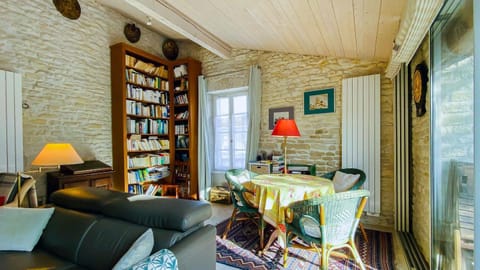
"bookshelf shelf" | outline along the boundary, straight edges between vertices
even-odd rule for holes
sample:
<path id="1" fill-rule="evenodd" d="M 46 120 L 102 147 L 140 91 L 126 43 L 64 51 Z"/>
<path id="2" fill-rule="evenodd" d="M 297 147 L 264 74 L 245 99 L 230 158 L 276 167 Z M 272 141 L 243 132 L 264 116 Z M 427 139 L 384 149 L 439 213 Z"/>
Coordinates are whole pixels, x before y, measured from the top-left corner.
<path id="1" fill-rule="evenodd" d="M 151 188 L 150 184 L 175 187 L 175 197 L 198 199 L 197 138 L 198 85 L 197 78 L 201 72 L 201 63 L 190 58 L 173 61 L 169 61 L 124 43 L 119 43 L 111 46 L 112 123 L 113 165 L 115 174 L 113 184 L 115 189 L 136 193 L 141 193 Z M 158 143 L 167 143 L 167 146 L 159 147 Z"/>

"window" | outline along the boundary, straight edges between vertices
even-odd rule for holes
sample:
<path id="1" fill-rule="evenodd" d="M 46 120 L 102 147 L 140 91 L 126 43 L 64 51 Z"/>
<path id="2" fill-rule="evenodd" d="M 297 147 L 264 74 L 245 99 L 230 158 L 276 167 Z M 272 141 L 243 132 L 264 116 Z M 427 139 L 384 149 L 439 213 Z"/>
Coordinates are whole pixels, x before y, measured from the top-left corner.
<path id="1" fill-rule="evenodd" d="M 246 151 L 248 122 L 247 99 L 247 92 L 246 88 L 240 88 L 213 93 L 213 112 L 214 156 L 214 170 L 223 171 L 233 168 L 244 168 L 246 163 Z"/>

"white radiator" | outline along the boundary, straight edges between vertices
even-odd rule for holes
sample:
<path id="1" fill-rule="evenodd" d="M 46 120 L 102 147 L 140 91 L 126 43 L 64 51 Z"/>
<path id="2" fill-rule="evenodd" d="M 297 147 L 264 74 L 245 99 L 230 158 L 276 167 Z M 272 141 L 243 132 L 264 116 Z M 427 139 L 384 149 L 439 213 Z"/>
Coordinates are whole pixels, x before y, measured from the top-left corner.
<path id="1" fill-rule="evenodd" d="M 366 181 L 363 187 L 371 192 L 370 196 L 365 209 L 369 214 L 376 215 L 380 215 L 381 203 L 381 172 L 380 155 L 381 151 L 380 146 L 380 112 L 380 74 L 345 79 L 342 82 L 342 168 L 355 168 L 362 169 L 366 175 Z"/>
<path id="2" fill-rule="evenodd" d="M 23 137 L 22 114 L 22 91 L 21 74 L 0 70 L 0 172 L 9 172 L 14 173 L 18 171 L 23 171 Z"/>
<path id="3" fill-rule="evenodd" d="M 394 120 L 395 132 L 395 163 L 394 167 L 395 197 L 395 227 L 397 231 L 406 232 L 410 232 L 410 191 L 410 185 L 409 180 L 410 176 L 409 172 L 410 164 L 410 157 L 409 114 L 408 76 L 408 71 L 406 68 L 405 64 L 402 64 L 399 72 L 395 78 L 394 83 L 395 99 L 394 108 L 395 122 Z"/>

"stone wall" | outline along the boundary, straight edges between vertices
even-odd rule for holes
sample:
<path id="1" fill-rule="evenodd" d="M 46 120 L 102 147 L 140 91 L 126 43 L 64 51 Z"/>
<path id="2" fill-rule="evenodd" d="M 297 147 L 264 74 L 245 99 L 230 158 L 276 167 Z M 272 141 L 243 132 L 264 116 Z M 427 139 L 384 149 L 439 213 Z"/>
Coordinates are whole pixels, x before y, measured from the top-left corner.
<path id="1" fill-rule="evenodd" d="M 29 104 L 30 108 L 23 110 L 24 150 L 25 169 L 29 169 L 31 162 L 46 142 L 69 142 L 75 147 L 84 160 L 99 159 L 111 165 L 112 159 L 110 64 L 110 45 L 120 42 L 128 42 L 123 35 L 124 24 L 133 22 L 113 10 L 100 5 L 95 0 L 86 0 L 80 1 L 82 13 L 79 19 L 71 20 L 64 17 L 56 10 L 52 1 L 38 0 L 27 1 L 3 0 L 0 9 L 1 24 L 0 31 L 0 69 L 22 73 L 23 101 Z M 151 53 L 162 56 L 161 45 L 165 38 L 137 24 L 142 30 L 141 40 L 133 45 Z M 40 198 L 45 195 L 45 175 L 37 175 L 37 187 Z"/>
<path id="2" fill-rule="evenodd" d="M 430 80 L 427 84 L 426 105 L 426 112 L 422 117 L 417 117 L 415 111 L 415 102 L 411 100 L 412 104 L 411 121 L 412 129 L 411 136 L 412 158 L 412 164 L 411 209 L 411 216 L 413 233 L 416 239 L 422 253 L 428 262 L 430 261 L 431 228 L 430 183 L 430 105 Z M 410 75 L 413 80 L 413 74 L 417 65 L 424 61 L 427 65 L 430 72 L 430 36 L 427 35 L 410 63 L 411 73 Z"/>
<path id="3" fill-rule="evenodd" d="M 288 139 L 288 163 L 312 163 L 317 165 L 317 173 L 327 172 L 341 167 L 341 111 L 342 98 L 341 93 L 342 79 L 351 77 L 381 73 L 381 100 L 382 104 L 381 113 L 381 139 L 382 205 L 380 217 L 364 217 L 364 222 L 393 229 L 394 193 L 393 182 L 393 85 L 391 81 L 384 77 L 385 62 L 357 60 L 283 53 L 246 50 L 234 50 L 231 58 L 223 59 L 198 46 L 187 43 L 180 43 L 180 56 L 190 56 L 201 61 L 203 74 L 208 78 L 208 88 L 216 90 L 248 85 L 249 65 L 256 64 L 260 65 L 262 72 L 262 109 L 261 116 L 261 128 L 260 149 L 268 151 L 281 151 L 280 145 L 282 140 L 271 136 L 271 132 L 268 128 L 268 110 L 272 108 L 293 106 L 295 118 L 302 137 Z M 316 90 L 335 87 L 335 113 L 304 115 L 304 92 L 310 90 Z"/>

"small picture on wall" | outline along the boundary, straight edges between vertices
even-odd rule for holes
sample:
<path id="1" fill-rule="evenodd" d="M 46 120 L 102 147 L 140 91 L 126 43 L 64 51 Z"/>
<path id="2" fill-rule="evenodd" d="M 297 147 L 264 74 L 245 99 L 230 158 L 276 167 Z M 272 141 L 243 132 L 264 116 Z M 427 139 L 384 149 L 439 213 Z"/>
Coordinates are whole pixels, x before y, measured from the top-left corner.
<path id="1" fill-rule="evenodd" d="M 305 92 L 304 95 L 304 114 L 310 114 L 325 113 L 334 112 L 335 103 L 334 96 L 334 88 L 329 89 L 317 90 Z"/>
<path id="2" fill-rule="evenodd" d="M 273 108 L 269 109 L 269 129 L 272 130 L 279 119 L 294 119 L 294 107 L 284 107 L 280 108 Z"/>

